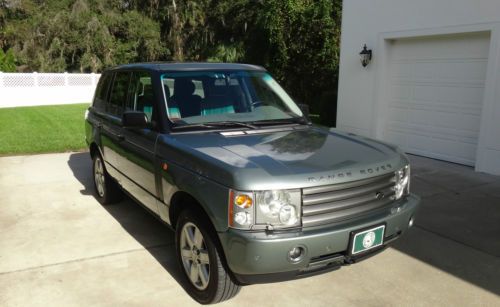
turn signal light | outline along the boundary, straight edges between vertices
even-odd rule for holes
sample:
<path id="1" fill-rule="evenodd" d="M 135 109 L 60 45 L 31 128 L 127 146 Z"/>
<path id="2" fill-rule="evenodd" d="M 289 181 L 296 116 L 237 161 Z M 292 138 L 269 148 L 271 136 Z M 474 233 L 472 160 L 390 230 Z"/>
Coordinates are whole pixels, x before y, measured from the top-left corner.
<path id="1" fill-rule="evenodd" d="M 251 197 L 247 195 L 243 194 L 239 194 L 241 195 L 236 196 L 235 200 L 235 204 L 240 207 L 245 209 L 249 208 L 253 205 L 253 201 Z"/>

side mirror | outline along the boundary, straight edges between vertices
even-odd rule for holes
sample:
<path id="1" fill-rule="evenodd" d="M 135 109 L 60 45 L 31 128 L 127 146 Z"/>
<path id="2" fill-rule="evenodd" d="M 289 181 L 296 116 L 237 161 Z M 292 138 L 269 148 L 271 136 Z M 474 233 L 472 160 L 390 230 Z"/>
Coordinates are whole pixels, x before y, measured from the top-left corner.
<path id="1" fill-rule="evenodd" d="M 148 120 L 145 113 L 144 112 L 132 111 L 127 111 L 123 113 L 122 118 L 122 125 L 127 128 L 144 128 L 148 127 Z"/>
<path id="2" fill-rule="evenodd" d="M 309 119 L 309 114 L 310 114 L 309 110 L 309 106 L 306 104 L 298 104 L 298 106 L 304 115 L 305 117 Z"/>

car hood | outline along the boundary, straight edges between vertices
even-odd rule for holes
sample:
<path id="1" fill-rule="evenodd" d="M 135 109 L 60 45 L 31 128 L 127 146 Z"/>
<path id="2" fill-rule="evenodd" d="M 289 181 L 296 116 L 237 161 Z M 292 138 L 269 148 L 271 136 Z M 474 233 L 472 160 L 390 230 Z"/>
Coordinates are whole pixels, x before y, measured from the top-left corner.
<path id="1" fill-rule="evenodd" d="M 223 185 L 240 190 L 254 190 L 309 187 L 357 180 L 393 172 L 408 163 L 406 157 L 393 146 L 387 144 L 335 130 L 316 126 L 300 126 L 296 127 L 250 130 L 234 134 L 222 132 L 186 133 L 163 135 L 158 143 L 161 156 L 197 174 L 211 179 Z"/>

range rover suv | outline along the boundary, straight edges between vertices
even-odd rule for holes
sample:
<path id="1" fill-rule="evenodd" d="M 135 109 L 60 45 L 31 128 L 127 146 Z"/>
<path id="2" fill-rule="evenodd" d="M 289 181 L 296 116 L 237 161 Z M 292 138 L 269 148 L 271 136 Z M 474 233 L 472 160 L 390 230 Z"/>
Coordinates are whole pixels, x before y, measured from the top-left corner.
<path id="1" fill-rule="evenodd" d="M 230 298 L 238 293 L 242 285 L 288 280 L 330 271 L 373 255 L 401 236 L 412 225 L 419 198 L 409 192 L 410 168 L 408 158 L 394 146 L 329 128 L 312 125 L 303 106 L 298 106 L 264 68 L 242 64 L 188 63 L 146 63 L 119 66 L 105 71 L 100 78 L 93 102 L 86 113 L 86 137 L 93 163 L 93 172 L 97 197 L 102 204 L 115 203 L 124 191 L 175 231 L 177 259 L 183 275 L 183 286 L 190 295 L 200 303 L 216 303 Z"/>

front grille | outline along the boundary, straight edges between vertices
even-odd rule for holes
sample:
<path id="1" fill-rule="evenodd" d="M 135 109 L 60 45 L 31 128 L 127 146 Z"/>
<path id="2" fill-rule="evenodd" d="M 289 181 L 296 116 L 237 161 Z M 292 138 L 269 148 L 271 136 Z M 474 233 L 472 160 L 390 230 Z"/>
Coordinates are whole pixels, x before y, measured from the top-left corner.
<path id="1" fill-rule="evenodd" d="M 391 204 L 394 193 L 395 177 L 394 173 L 388 174 L 366 179 L 332 185 L 304 188 L 302 191 L 302 205 L 303 215 L 302 219 L 303 227 L 308 227 L 321 225 L 343 221 L 361 216 L 369 212 L 383 208 Z"/>

